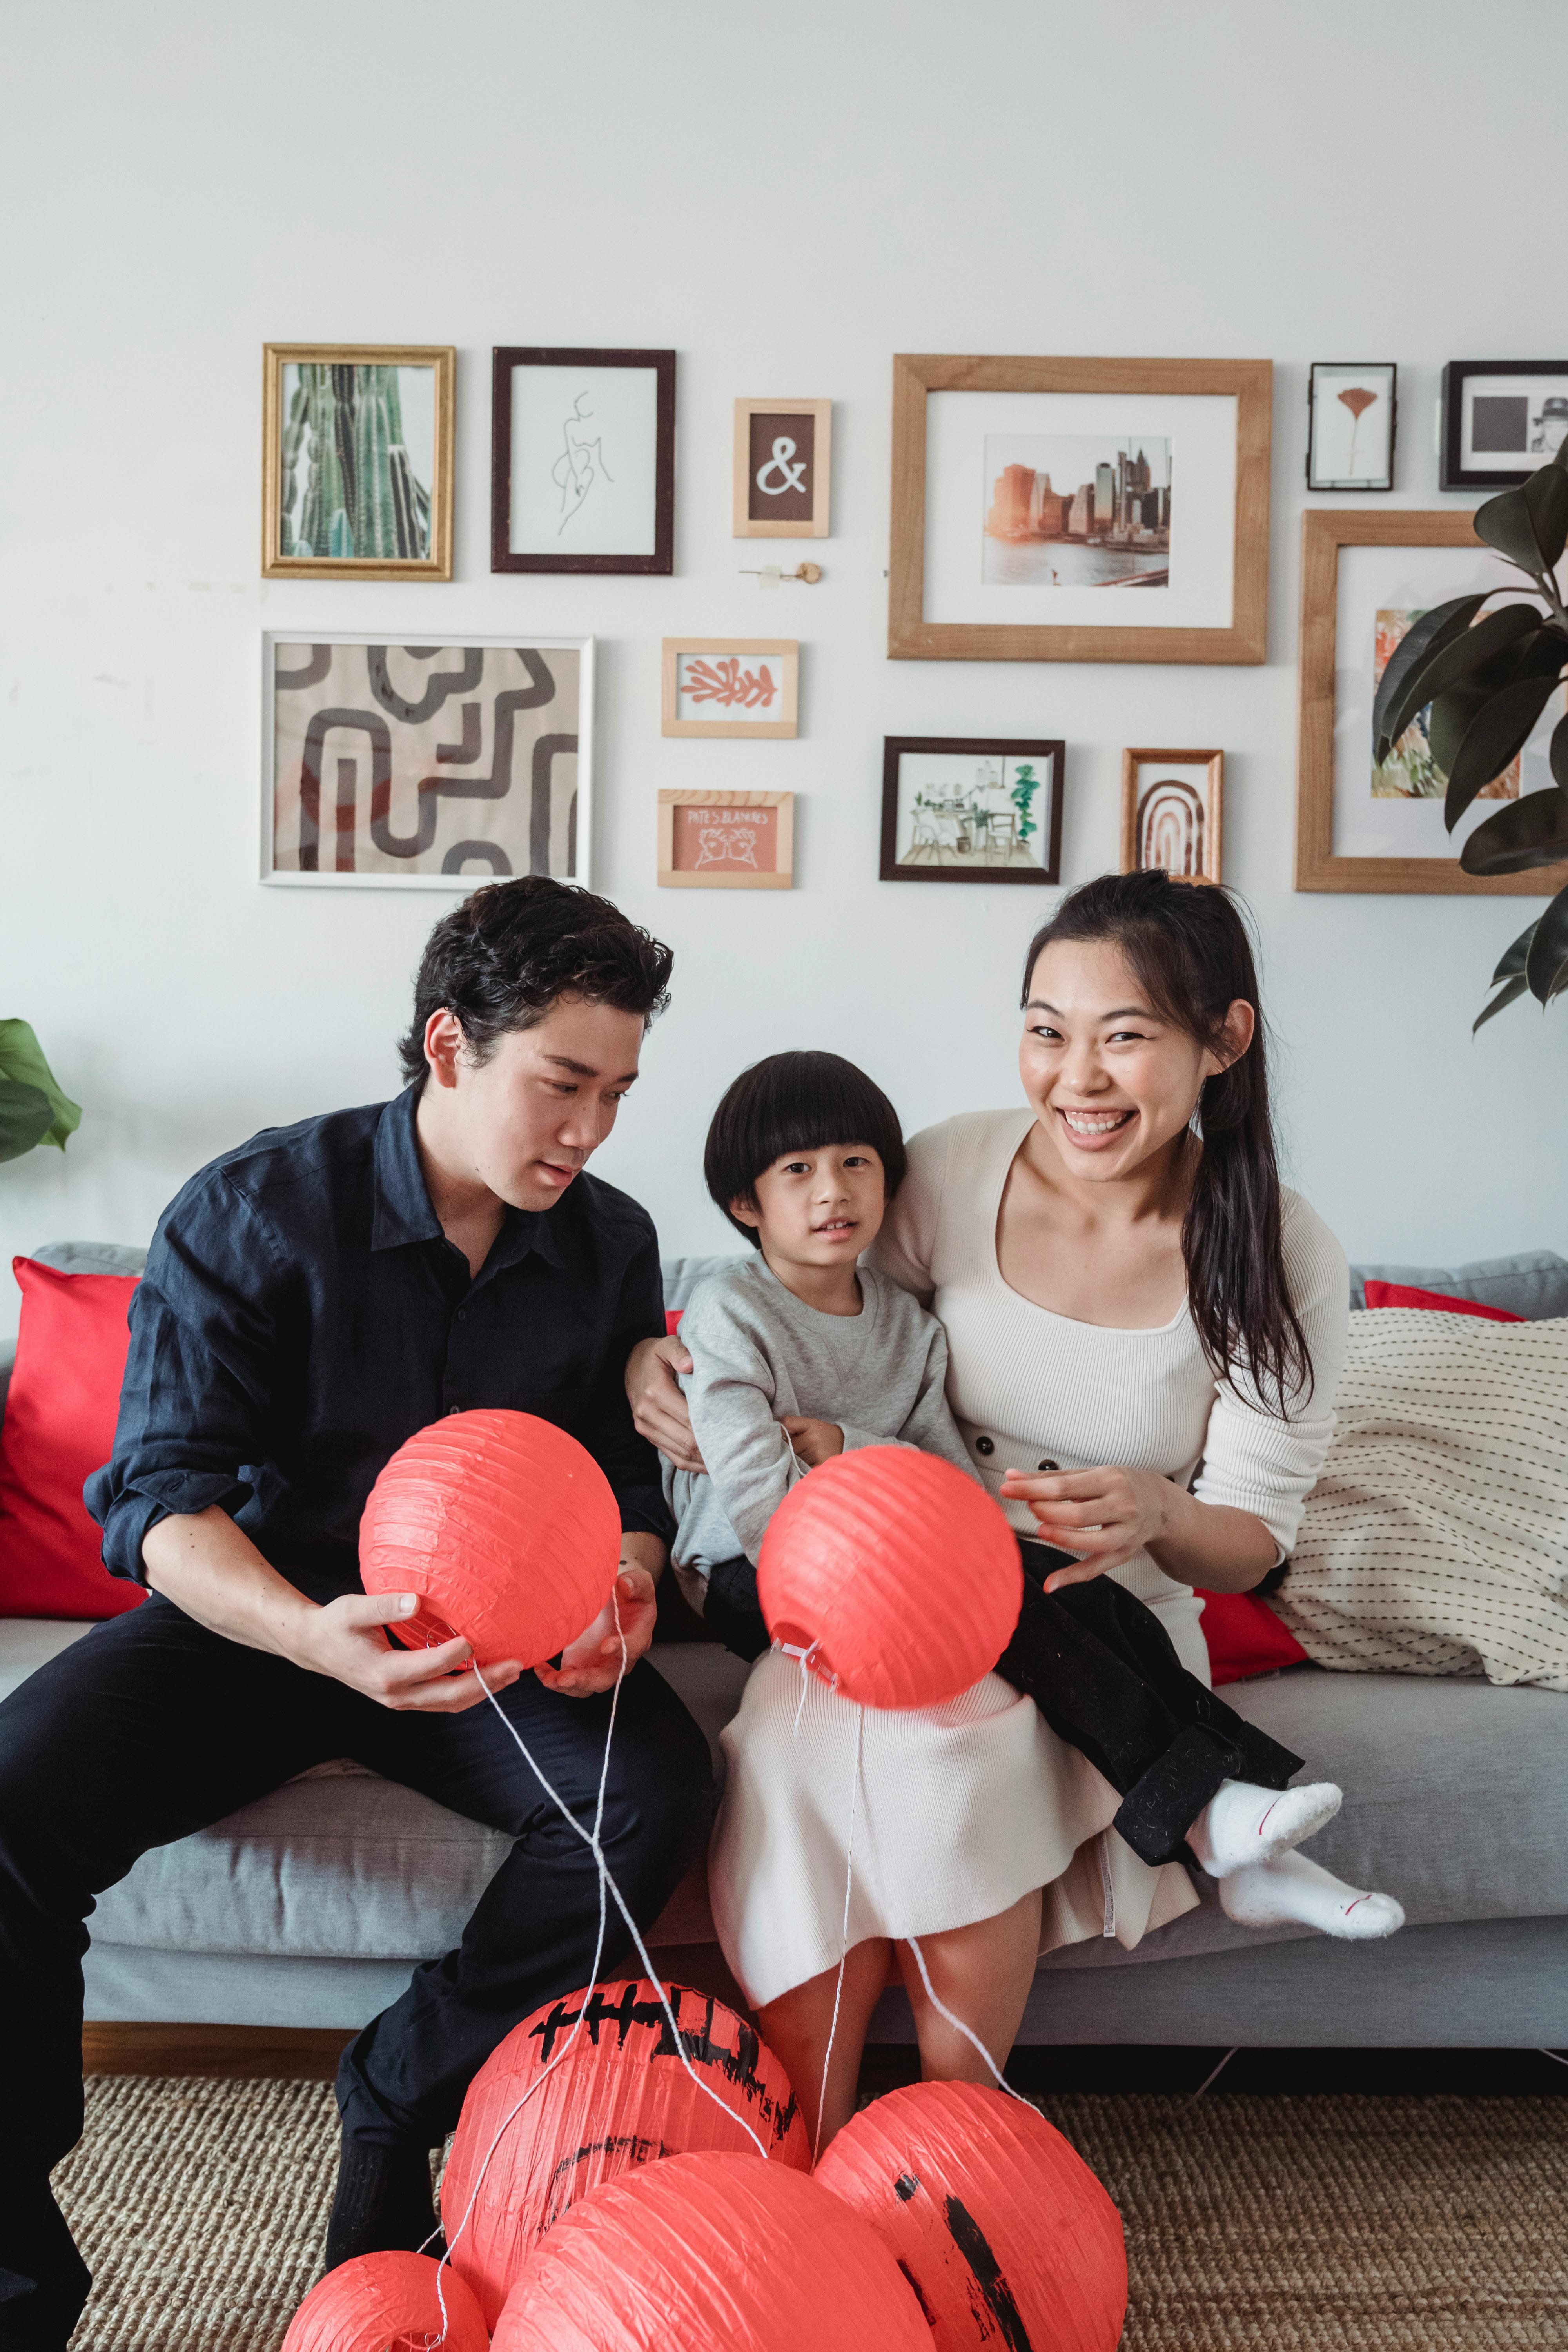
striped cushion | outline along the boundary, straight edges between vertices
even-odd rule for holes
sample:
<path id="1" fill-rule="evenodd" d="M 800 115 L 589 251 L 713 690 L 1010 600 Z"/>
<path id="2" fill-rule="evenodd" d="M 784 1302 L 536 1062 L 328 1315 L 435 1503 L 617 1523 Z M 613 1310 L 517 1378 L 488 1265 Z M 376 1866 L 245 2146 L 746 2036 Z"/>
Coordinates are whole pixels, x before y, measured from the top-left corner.
<path id="1" fill-rule="evenodd" d="M 1568 1692 L 1568 1318 L 1514 1325 L 1414 1309 L 1393 1308 L 1352 1317 L 1334 1438 L 1321 1476 L 1309 1499 L 1288 1578 L 1272 1604 L 1312 1659 L 1331 1668 L 1479 1677 Z"/>

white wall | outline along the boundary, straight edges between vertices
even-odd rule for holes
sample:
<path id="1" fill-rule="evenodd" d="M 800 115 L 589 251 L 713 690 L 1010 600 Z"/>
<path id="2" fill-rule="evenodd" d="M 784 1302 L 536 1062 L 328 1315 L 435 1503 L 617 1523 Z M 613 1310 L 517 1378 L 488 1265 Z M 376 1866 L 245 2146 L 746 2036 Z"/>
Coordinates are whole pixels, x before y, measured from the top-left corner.
<path id="1" fill-rule="evenodd" d="M 14 12 L 7 28 L 0 507 L 0 1013 L 28 1016 L 87 1116 L 68 1150 L 0 1167 L 0 1251 L 69 1235 L 144 1241 L 167 1195 L 203 1160 L 257 1128 L 390 1091 L 407 981 L 438 897 L 263 890 L 254 878 L 261 628 L 334 626 L 460 641 L 463 631 L 595 632 L 603 642 L 597 884 L 677 946 L 678 998 L 602 1168 L 648 1202 L 671 1249 L 722 1245 L 698 1171 L 706 1114 L 742 1063 L 786 1045 L 830 1046 L 866 1062 L 914 1127 L 961 1108 L 1012 1099 L 1016 962 L 1047 894 L 881 886 L 876 880 L 883 732 L 1060 733 L 1068 741 L 1064 875 L 1077 880 L 1114 863 L 1124 743 L 1220 742 L 1227 748 L 1226 861 L 1261 923 L 1292 1171 L 1354 1255 L 1435 1259 L 1568 1243 L 1568 1015 L 1516 1011 L 1469 1042 L 1486 973 L 1536 901 L 1292 895 L 1295 656 L 1307 365 L 1314 358 L 1397 359 L 1402 404 L 1397 505 L 1436 505 L 1432 414 L 1446 358 L 1554 352 L 1564 338 L 1552 257 L 1568 17 L 1557 0 L 1499 0 L 1478 30 L 1461 0 L 916 0 L 607 1 L 560 9 L 524 0 L 270 0 L 268 5 L 78 4 Z M 890 353 L 899 351 L 1268 355 L 1277 362 L 1269 664 L 1250 669 L 896 663 L 884 659 Z M 458 346 L 457 575 L 449 587 L 260 582 L 258 576 L 260 352 L 265 339 L 449 341 Z M 673 345 L 679 351 L 677 572 L 669 581 L 492 578 L 488 571 L 489 349 L 494 341 Z M 760 592 L 728 530 L 731 402 L 770 392 L 835 398 L 834 526 L 821 585 Z M 660 740 L 658 640 L 669 631 L 798 635 L 805 646 L 801 739 L 749 747 Z M 659 892 L 652 886 L 656 787 L 713 780 L 799 793 L 798 887 L 789 895 Z"/>

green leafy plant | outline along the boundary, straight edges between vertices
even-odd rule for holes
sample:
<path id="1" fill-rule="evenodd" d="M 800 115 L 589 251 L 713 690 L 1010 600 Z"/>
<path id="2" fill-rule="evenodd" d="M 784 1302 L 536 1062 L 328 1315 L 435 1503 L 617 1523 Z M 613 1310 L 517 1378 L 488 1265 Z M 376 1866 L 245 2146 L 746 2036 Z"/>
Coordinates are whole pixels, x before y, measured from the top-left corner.
<path id="1" fill-rule="evenodd" d="M 1474 529 L 1521 576 L 1521 583 L 1457 599 L 1424 614 L 1404 637 L 1385 668 L 1373 708 L 1373 757 L 1380 764 L 1422 709 L 1430 706 L 1428 730 L 1433 760 L 1446 779 L 1445 824 L 1450 832 L 1485 785 L 1505 770 L 1530 737 L 1568 667 L 1568 612 L 1554 574 L 1568 541 L 1568 446 L 1566 441 L 1552 462 L 1478 509 Z M 1479 877 L 1510 874 L 1568 861 L 1568 721 L 1566 717 L 1554 729 L 1548 751 L 1552 785 L 1504 803 L 1467 838 L 1459 854 L 1462 870 Z M 1543 1007 L 1568 989 L 1568 890 L 1566 887 L 1503 954 L 1489 983 L 1499 990 L 1472 1024 L 1477 1029 L 1528 991 Z M 1517 600 L 1482 614 L 1491 597 L 1506 594 Z"/>
<path id="2" fill-rule="evenodd" d="M 1015 772 L 1016 779 L 1008 796 L 1019 815 L 1018 840 L 1023 843 L 1038 829 L 1030 813 L 1033 799 L 1040 785 L 1030 761 L 1016 765 Z"/>
<path id="3" fill-rule="evenodd" d="M 22 1019 L 0 1020 L 0 1162 L 16 1159 L 39 1145 L 48 1144 L 63 1150 L 67 1139 L 79 1125 L 82 1111 L 58 1086 L 31 1026 Z"/>

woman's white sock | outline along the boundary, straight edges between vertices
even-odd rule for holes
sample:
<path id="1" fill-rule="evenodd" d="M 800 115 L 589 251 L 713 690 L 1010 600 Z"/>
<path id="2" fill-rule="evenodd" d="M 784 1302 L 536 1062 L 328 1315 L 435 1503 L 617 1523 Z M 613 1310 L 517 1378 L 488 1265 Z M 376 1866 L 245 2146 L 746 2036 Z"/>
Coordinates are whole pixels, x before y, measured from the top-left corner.
<path id="1" fill-rule="evenodd" d="M 1405 1923 L 1402 1906 L 1385 1894 L 1356 1889 L 1297 1853 L 1287 1853 L 1270 1864 L 1255 1864 L 1221 1880 L 1218 1895 L 1220 1906 L 1229 1917 L 1255 1928 L 1294 1921 L 1315 1927 L 1327 1935 L 1348 1940 L 1376 1939 L 1393 1934 Z"/>
<path id="2" fill-rule="evenodd" d="M 1279 1790 L 1236 1780 L 1226 1780 L 1187 1832 L 1187 1842 L 1208 1874 L 1222 1880 L 1250 1865 L 1271 1862 L 1321 1829 L 1340 1809 L 1343 1792 L 1333 1783 L 1317 1783 Z"/>

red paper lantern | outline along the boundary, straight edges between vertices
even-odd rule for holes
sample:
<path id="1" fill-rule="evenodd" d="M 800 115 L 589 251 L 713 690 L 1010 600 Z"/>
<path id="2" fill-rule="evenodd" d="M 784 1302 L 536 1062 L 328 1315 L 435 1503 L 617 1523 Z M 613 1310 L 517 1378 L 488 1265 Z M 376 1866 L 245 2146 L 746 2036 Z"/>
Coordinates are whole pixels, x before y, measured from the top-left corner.
<path id="1" fill-rule="evenodd" d="M 829 1459 L 801 1479 L 772 1517 L 760 1548 L 758 1599 L 774 1640 L 808 1651 L 811 1669 L 851 1699 L 876 1707 L 912 1707 L 936 1704 L 959 1695 L 994 1665 L 1016 1627 L 1022 1601 L 1023 1573 L 1016 1538 L 996 1502 L 952 1465 L 909 1446 L 858 1448 Z"/>
<path id="2" fill-rule="evenodd" d="M 942 2081 L 899 2089 L 872 2102 L 833 2138 L 813 2177 L 870 2225 L 917 2289 L 931 2322 L 934 2352 L 994 2352 L 999 2346 L 1049 2347 L 1049 2352 L 1111 2352 L 1120 2341 L 1127 2309 L 1127 2269 L 1121 2221 L 1107 2190 L 1066 2139 L 1034 2109 L 994 2089 Z"/>
<path id="3" fill-rule="evenodd" d="M 931 2337 L 914 2293 L 872 2229 L 805 2175 L 754 2158 L 696 2153 L 649 2164 L 584 2197 L 557 2223 L 506 2305 L 493 2339 L 493 2352 L 931 2352 Z"/>
<path id="4" fill-rule="evenodd" d="M 437 2294 L 437 2263 L 428 2256 L 408 2252 L 379 2252 L 351 2260 L 328 2273 L 300 2305 L 284 2340 L 283 2352 L 424 2352 L 443 2335 L 442 2297 L 446 2307 L 446 2331 L 442 2352 L 485 2352 L 489 2339 L 480 2310 L 468 2286 L 447 2268 L 442 2273 Z"/>
<path id="5" fill-rule="evenodd" d="M 747 2124 L 778 2163 L 808 2172 L 812 2158 L 806 2128 L 783 2066 L 746 2022 L 714 1999 L 675 1985 L 667 1990 L 687 2057 L 707 2091 L 700 2090 L 683 2065 L 654 1986 L 641 1979 L 593 1988 L 543 2006 L 512 2031 L 485 2062 L 467 2094 L 441 2189 L 443 2228 L 453 2258 L 491 2326 L 538 2242 L 568 2207 L 600 2184 L 651 2159 L 694 2150 L 757 2154 Z M 503 2123 L 563 2046 L 576 2025 L 571 2047 L 489 2155 Z"/>
<path id="6" fill-rule="evenodd" d="M 579 1442 L 549 1422 L 516 1411 L 496 1409 L 452 1414 L 413 1435 L 387 1461 L 367 1499 L 360 1527 L 360 1569 L 366 1592 L 414 1591 L 422 1597 L 419 1613 L 387 1629 L 409 1647 L 439 1645 L 458 1633 L 468 1642 L 479 1664 L 513 1658 L 528 1668 L 552 1657 L 584 1631 L 610 1599 L 620 1560 L 620 1508 L 602 1470 Z"/>

